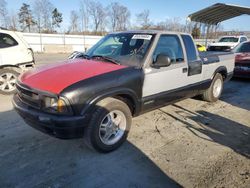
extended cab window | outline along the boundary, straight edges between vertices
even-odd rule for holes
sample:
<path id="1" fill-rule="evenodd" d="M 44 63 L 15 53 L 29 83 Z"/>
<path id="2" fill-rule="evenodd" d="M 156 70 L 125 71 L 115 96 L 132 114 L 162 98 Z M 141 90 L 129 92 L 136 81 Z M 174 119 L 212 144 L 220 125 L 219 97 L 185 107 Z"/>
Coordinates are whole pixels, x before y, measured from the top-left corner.
<path id="1" fill-rule="evenodd" d="M 198 60 L 197 59 L 197 55 L 196 48 L 194 44 L 193 39 L 188 35 L 184 35 L 180 36 L 182 37 L 185 47 L 187 55 L 187 58 L 189 62 L 192 61 Z"/>
<path id="2" fill-rule="evenodd" d="M 10 35 L 2 33 L 0 33 L 0 48 L 3 48 L 10 47 L 18 45 L 17 41 L 12 37 Z"/>
<path id="3" fill-rule="evenodd" d="M 156 47 L 156 48 L 153 55 L 153 59 L 155 62 L 157 55 L 162 54 L 164 54 L 170 57 L 172 63 L 178 62 L 182 62 L 184 59 L 182 47 L 178 36 L 176 35 L 161 35 Z"/>

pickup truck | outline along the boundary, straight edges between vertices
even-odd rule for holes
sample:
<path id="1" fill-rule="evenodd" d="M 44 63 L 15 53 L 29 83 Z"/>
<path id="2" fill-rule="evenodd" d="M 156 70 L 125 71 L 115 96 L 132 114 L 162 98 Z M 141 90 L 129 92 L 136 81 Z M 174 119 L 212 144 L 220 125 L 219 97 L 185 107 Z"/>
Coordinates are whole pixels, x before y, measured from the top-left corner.
<path id="1" fill-rule="evenodd" d="M 174 103 L 180 100 L 201 94 L 204 100 L 213 102 L 218 100 L 223 90 L 223 83 L 232 77 L 234 68 L 234 53 L 218 53 L 212 54 L 206 51 L 200 56 L 190 34 L 162 31 L 127 31 L 108 34 L 86 52 L 83 59 L 75 59 L 65 63 L 54 64 L 25 72 L 19 78 L 16 84 L 18 92 L 13 97 L 14 108 L 29 125 L 47 134 L 60 138 L 71 138 L 82 137 L 87 146 L 101 152 L 109 152 L 119 147 L 126 139 L 131 126 L 132 118 L 148 111 Z"/>
<path id="2" fill-rule="evenodd" d="M 209 44 L 207 50 L 210 51 L 230 51 L 236 47 L 238 45 L 243 42 L 247 41 L 249 39 L 244 35 L 239 35 L 237 36 L 222 36 L 218 41 L 218 42 L 213 43 Z"/>
<path id="3" fill-rule="evenodd" d="M 0 28 L 0 94 L 8 95 L 11 94 L 15 93 L 16 88 L 15 87 L 15 83 L 17 78 L 19 74 L 25 71 L 34 67 L 34 55 L 32 50 L 25 40 L 20 32 L 10 31 L 6 29 L 2 28 Z"/>

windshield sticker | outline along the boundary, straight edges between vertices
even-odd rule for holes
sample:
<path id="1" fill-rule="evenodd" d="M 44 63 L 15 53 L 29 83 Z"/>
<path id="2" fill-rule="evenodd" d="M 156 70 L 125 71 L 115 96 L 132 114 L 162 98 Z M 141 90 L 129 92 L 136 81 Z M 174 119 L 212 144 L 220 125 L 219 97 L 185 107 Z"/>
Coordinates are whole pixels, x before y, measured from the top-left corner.
<path id="1" fill-rule="evenodd" d="M 135 34 L 137 35 L 133 35 L 132 39 L 137 39 L 150 40 L 152 36 L 153 35 L 139 34 Z"/>

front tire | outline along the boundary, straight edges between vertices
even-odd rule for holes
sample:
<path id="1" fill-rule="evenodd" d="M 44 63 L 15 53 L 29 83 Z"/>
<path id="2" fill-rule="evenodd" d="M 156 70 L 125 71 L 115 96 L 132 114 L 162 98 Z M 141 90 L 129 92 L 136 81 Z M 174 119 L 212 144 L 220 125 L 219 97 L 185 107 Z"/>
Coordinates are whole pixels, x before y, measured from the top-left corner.
<path id="1" fill-rule="evenodd" d="M 7 68 L 5 69 L 1 69 L 0 72 L 0 94 L 7 95 L 14 94 L 16 91 L 15 83 L 16 83 L 17 78 L 19 74 L 19 73 L 13 70 Z"/>
<path id="2" fill-rule="evenodd" d="M 203 100 L 210 102 L 215 102 L 220 98 L 223 88 L 223 78 L 221 74 L 217 73 L 214 77 L 212 82 L 210 86 L 202 95 Z"/>
<path id="3" fill-rule="evenodd" d="M 89 125 L 85 128 L 84 133 L 84 140 L 86 145 L 92 149 L 96 150 L 100 152 L 110 152 L 116 149 L 124 143 L 128 135 L 131 126 L 132 118 L 131 112 L 127 104 L 120 100 L 113 98 L 106 98 L 96 104 L 96 108 L 91 118 Z"/>

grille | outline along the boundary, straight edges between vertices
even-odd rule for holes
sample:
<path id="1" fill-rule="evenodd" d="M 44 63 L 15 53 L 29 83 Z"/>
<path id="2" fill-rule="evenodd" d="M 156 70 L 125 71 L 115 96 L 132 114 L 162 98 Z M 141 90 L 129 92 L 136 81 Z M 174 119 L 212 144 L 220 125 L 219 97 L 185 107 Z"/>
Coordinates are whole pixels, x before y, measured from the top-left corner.
<path id="1" fill-rule="evenodd" d="M 38 93 L 33 92 L 28 89 L 21 86 L 17 84 L 16 83 L 16 87 L 17 89 L 18 95 L 22 102 L 23 102 L 29 106 L 34 107 L 32 108 L 40 109 L 41 107 L 41 101 L 39 96 Z"/>
<path id="2" fill-rule="evenodd" d="M 229 51 L 230 49 L 230 47 L 228 46 L 210 46 L 208 50 L 211 51 Z"/>

